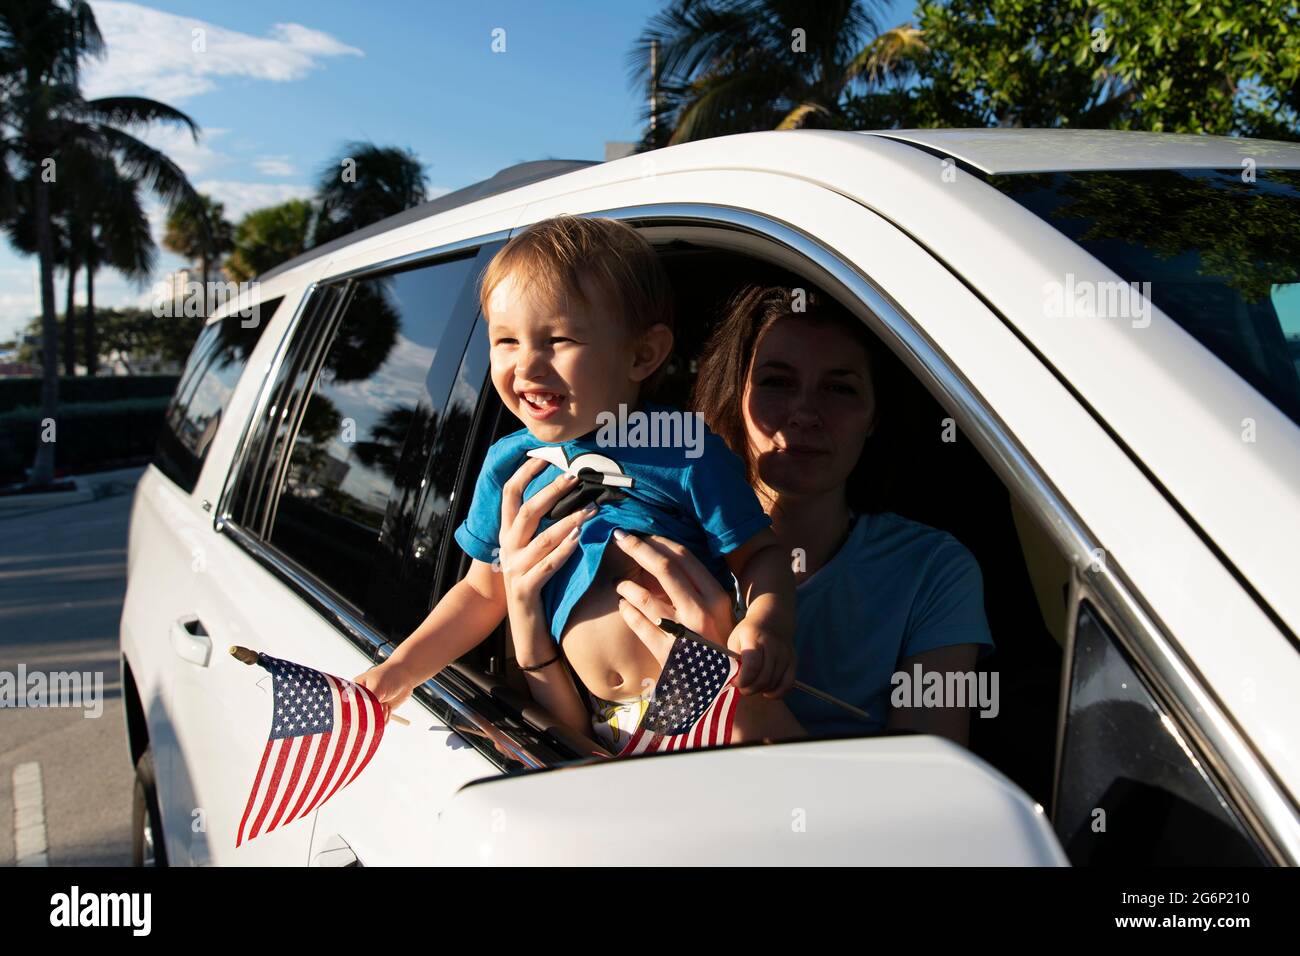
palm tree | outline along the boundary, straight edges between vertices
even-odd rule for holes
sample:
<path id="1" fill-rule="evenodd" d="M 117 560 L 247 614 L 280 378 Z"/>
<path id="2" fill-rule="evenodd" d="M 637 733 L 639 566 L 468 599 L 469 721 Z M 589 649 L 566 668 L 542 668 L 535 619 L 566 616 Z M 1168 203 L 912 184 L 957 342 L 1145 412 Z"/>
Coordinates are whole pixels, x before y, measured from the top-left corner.
<path id="1" fill-rule="evenodd" d="M 59 175 L 59 166 L 78 148 L 109 155 L 121 162 L 124 175 L 152 189 L 169 208 L 183 201 L 198 203 L 197 194 L 179 168 L 163 154 L 140 141 L 131 132 L 158 121 L 185 126 L 197 142 L 198 128 L 188 116 L 162 103 L 138 97 L 111 97 L 87 101 L 79 93 L 79 65 L 82 57 L 103 55 L 103 42 L 89 4 L 83 0 L 7 0 L 0 9 L 0 160 L 7 178 L 14 162 L 32 183 L 34 223 L 39 261 L 42 323 L 42 419 L 54 419 L 58 403 L 58 376 L 55 362 L 57 330 L 53 280 L 55 255 L 51 192 L 67 184 L 67 175 Z M 53 478 L 54 443 L 39 441 L 29 483 L 43 486 Z"/>
<path id="2" fill-rule="evenodd" d="M 315 246 L 344 235 L 425 201 L 425 178 L 422 165 L 413 152 L 394 147 L 379 147 L 371 143 L 351 142 L 345 146 L 343 152 L 321 171 L 317 187 L 317 216 L 313 227 L 311 245 Z"/>
<path id="3" fill-rule="evenodd" d="M 60 160 L 64 181 L 62 188 L 52 192 L 50 213 L 55 266 L 66 270 L 66 303 L 62 338 L 64 375 L 74 376 L 76 359 L 75 300 L 76 280 L 82 266 L 88 213 L 97 201 L 97 169 L 94 158 L 85 149 L 71 149 Z M 11 245 L 20 252 L 29 255 L 38 255 L 33 177 L 27 176 L 16 184 L 13 203 L 6 221 Z"/>
<path id="4" fill-rule="evenodd" d="M 853 115 L 848 97 L 853 91 L 901 74 L 923 46 L 919 31 L 907 26 L 877 34 L 876 24 L 864 0 L 820 0 L 816 4 L 789 0 L 676 0 L 652 20 L 629 55 L 632 81 L 654 90 L 654 105 L 645 110 L 647 120 L 653 108 L 658 121 L 641 146 L 651 148 L 732 133 L 776 129 L 852 127 Z M 868 0 L 878 11 L 885 5 L 877 0 Z"/>
<path id="5" fill-rule="evenodd" d="M 197 207 L 185 205 L 178 206 L 168 218 L 162 244 L 165 248 L 200 265 L 203 287 L 207 289 L 211 267 L 232 249 L 232 224 L 224 218 L 224 206 L 208 196 L 201 194 L 201 205 Z"/>
<path id="6" fill-rule="evenodd" d="M 123 176 L 112 158 L 102 158 L 97 177 L 97 195 L 86 221 L 87 229 L 78 236 L 82 243 L 80 257 L 86 268 L 86 308 L 84 322 L 84 337 L 87 375 L 97 374 L 99 353 L 95 325 L 94 282 L 96 272 L 104 265 L 137 282 L 145 281 L 153 271 L 157 252 L 149 221 L 141 200 L 139 181 Z"/>
<path id="7" fill-rule="evenodd" d="M 260 274 L 303 252 L 306 248 L 313 211 L 311 203 L 303 199 L 294 199 L 281 204 L 252 211 L 241 220 L 234 230 L 232 253 L 226 263 L 226 271 L 234 282 L 250 281 Z"/>

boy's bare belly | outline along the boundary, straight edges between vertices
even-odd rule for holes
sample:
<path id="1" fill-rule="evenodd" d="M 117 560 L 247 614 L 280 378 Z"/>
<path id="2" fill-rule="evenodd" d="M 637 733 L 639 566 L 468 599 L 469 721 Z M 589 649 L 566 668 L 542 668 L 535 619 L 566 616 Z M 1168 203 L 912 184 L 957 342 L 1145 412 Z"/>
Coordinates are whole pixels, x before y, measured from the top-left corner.
<path id="1" fill-rule="evenodd" d="M 591 693 L 608 700 L 623 700 L 647 693 L 659 676 L 661 665 L 654 655 L 625 623 L 618 609 L 619 595 L 614 589 L 619 580 L 629 578 L 648 587 L 650 583 L 639 567 L 612 543 L 606 550 L 595 580 L 571 613 L 562 644 L 563 650 L 575 671 Z"/>

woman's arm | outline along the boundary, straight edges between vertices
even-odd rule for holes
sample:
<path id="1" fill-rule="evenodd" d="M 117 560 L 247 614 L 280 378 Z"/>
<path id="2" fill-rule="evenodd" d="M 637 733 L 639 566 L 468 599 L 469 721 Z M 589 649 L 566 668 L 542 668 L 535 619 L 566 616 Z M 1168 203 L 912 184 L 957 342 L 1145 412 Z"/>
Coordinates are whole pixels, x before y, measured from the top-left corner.
<path id="1" fill-rule="evenodd" d="M 567 516 L 534 537 L 542 516 L 573 487 L 573 476 L 564 473 L 524 503 L 521 496 L 528 482 L 546 467 L 546 462 L 530 458 L 503 487 L 501 511 L 500 559 L 510 631 L 518 664 L 522 669 L 553 661 L 540 669 L 523 671 L 533 698 L 565 726 L 585 736 L 591 736 L 587 711 L 568 671 L 561 659 L 562 651 L 552 637 L 541 598 L 542 587 L 575 550 L 581 524 L 596 512 L 594 506 Z"/>
<path id="2" fill-rule="evenodd" d="M 743 695 L 759 692 L 769 699 L 777 699 L 785 695 L 795 683 L 796 659 L 794 647 L 795 623 L 795 582 L 788 558 L 770 528 L 765 528 L 740 547 L 726 556 L 727 563 L 739 581 L 746 607 L 745 615 L 732 632 L 727 644 L 741 655 L 742 664 L 737 687 Z"/>
<path id="3" fill-rule="evenodd" d="M 970 707 L 894 707 L 890 709 L 887 725 L 888 730 L 905 730 L 945 737 L 963 746 L 968 746 L 970 715 Z M 921 673 L 937 672 L 942 676 L 953 672 L 969 673 L 974 671 L 980 644 L 967 643 L 944 646 L 919 653 L 900 662 L 897 670 L 912 675 L 916 664 L 921 665 Z"/>

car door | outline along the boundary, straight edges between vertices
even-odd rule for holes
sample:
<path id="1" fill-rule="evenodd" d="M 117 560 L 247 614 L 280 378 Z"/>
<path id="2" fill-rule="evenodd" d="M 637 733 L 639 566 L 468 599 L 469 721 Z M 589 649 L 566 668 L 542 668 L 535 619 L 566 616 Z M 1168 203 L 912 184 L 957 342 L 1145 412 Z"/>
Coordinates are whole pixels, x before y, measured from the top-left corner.
<path id="1" fill-rule="evenodd" d="M 175 790 L 201 812 L 202 830 L 189 837 L 194 862 L 224 864 L 303 864 L 309 859 L 314 814 L 273 826 L 281 808 L 250 799 L 272 726 L 272 679 L 263 668 L 238 662 L 225 649 L 236 644 L 348 679 L 372 665 L 374 648 L 389 638 L 393 619 L 391 593 L 402 568 L 407 515 L 420 489 L 419 467 L 412 468 L 441 419 L 475 311 L 474 282 L 479 250 L 470 248 L 439 260 L 320 282 L 308 297 L 264 390 L 239 451 L 206 545 L 205 566 L 193 604 L 214 649 L 207 667 L 192 667 L 176 688 L 176 711 L 184 763 L 176 769 Z M 396 800 L 422 798 L 420 783 L 437 777 L 443 764 L 461 756 L 443 745 L 430 760 L 426 749 L 417 759 L 394 734 L 379 749 L 360 780 L 380 780 Z M 350 788 L 338 791 L 322 806 L 354 798 Z M 294 786 L 304 788 L 311 772 L 305 767 Z"/>
<path id="2" fill-rule="evenodd" d="M 530 204 L 520 222 L 529 223 L 561 211 L 619 217 L 664 241 L 696 235 L 712 244 L 748 252 L 761 249 L 770 261 L 808 276 L 855 311 L 951 415 L 950 425 L 972 443 L 1026 513 L 1042 527 L 1064 563 L 1072 602 L 1085 591 L 1104 612 L 1140 622 L 1148 676 L 1158 653 L 1177 660 L 1177 637 L 1155 624 L 1164 617 L 1186 619 L 1187 580 L 1202 582 L 1202 623 L 1183 622 L 1182 626 L 1211 628 L 1224 615 L 1254 627 L 1261 616 L 1141 468 L 1069 388 L 965 282 L 900 229 L 850 197 L 859 189 L 845 172 L 832 190 L 802 177 L 732 170 L 675 172 L 632 183 L 617 183 Z M 1216 770 L 1240 808 L 1272 807 L 1276 794 L 1257 765 L 1247 765 L 1248 747 L 1213 730 L 1225 724 L 1210 695 L 1184 670 L 1165 661 L 1161 693 L 1180 697 L 1185 727 L 1195 727 L 1194 745 Z M 1060 738 L 1067 726 L 1058 722 L 1056 760 L 1061 758 Z M 1076 621 L 1071 621 L 1066 648 L 1074 647 Z M 1136 606 L 1152 607 L 1149 617 L 1131 610 Z"/>
<path id="3" fill-rule="evenodd" d="M 527 707 L 494 678 L 494 654 L 504 632 L 498 632 L 423 685 L 397 713 L 410 720 L 409 726 L 390 721 L 375 765 L 319 810 L 312 840 L 312 865 L 423 865 L 437 860 L 437 817 L 462 787 L 473 780 L 573 757 L 571 751 L 561 752 L 520 714 Z M 425 618 L 439 597 L 463 575 L 468 563 L 450 533 L 466 508 L 485 449 L 497 433 L 499 404 L 488 380 L 488 340 L 475 300 L 466 307 L 473 324 L 456 363 L 442 413 L 409 442 L 413 494 L 400 504 L 396 524 L 403 529 L 404 560 L 384 596 L 393 608 L 388 640 L 374 651 L 383 658 Z M 501 243 L 482 246 L 475 262 L 475 278 Z"/>
<path id="4" fill-rule="evenodd" d="M 195 592 L 204 563 L 205 533 L 212 521 L 201 482 L 212 471 L 225 469 L 221 453 L 212 454 L 215 437 L 236 429 L 230 416 L 240 414 L 233 400 L 237 386 L 256 354 L 268 354 L 275 346 L 263 336 L 283 299 L 259 301 L 249 318 L 243 311 L 210 321 L 199 332 L 166 413 L 151 465 L 140 479 L 132 504 L 127 587 L 121 622 L 122 651 L 138 691 L 154 761 L 163 830 L 172 862 L 186 862 L 188 840 L 180 838 L 193 825 L 193 802 L 172 786 L 177 767 L 183 764 L 176 720 L 177 686 L 209 651 L 209 639 L 195 613 Z"/>

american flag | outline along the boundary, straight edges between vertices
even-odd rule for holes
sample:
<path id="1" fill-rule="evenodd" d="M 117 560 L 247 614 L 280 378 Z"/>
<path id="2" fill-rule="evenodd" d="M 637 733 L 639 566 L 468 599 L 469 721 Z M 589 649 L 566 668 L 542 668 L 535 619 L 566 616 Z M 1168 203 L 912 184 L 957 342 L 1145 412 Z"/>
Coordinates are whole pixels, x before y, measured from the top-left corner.
<path id="1" fill-rule="evenodd" d="M 375 753 L 385 728 L 382 706 L 373 693 L 361 685 L 294 663 L 259 653 L 257 663 L 272 673 L 274 689 L 274 711 L 271 730 L 237 834 L 236 846 L 312 812 L 360 774 Z"/>
<path id="2" fill-rule="evenodd" d="M 639 725 L 618 756 L 652 752 L 675 751 L 730 743 L 737 691 L 735 681 L 740 666 L 735 659 L 706 643 L 679 635 L 675 640 L 649 705 Z"/>

